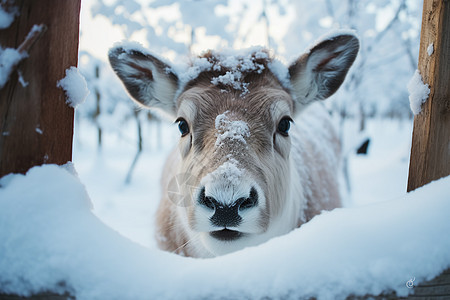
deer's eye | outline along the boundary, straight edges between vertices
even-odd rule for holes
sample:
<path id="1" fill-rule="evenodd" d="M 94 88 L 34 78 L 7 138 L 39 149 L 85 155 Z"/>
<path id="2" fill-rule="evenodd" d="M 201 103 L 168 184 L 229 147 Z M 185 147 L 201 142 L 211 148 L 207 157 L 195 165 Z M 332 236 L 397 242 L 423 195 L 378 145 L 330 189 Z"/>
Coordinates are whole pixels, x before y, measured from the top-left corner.
<path id="1" fill-rule="evenodd" d="M 189 126 L 186 120 L 182 118 L 179 118 L 175 121 L 178 123 L 178 127 L 182 137 L 187 136 L 185 135 L 189 134 Z"/>
<path id="2" fill-rule="evenodd" d="M 277 132 L 284 136 L 288 136 L 288 133 L 290 128 L 290 124 L 292 121 L 292 119 L 291 118 L 286 116 L 287 117 L 283 117 L 278 124 L 277 128 Z"/>

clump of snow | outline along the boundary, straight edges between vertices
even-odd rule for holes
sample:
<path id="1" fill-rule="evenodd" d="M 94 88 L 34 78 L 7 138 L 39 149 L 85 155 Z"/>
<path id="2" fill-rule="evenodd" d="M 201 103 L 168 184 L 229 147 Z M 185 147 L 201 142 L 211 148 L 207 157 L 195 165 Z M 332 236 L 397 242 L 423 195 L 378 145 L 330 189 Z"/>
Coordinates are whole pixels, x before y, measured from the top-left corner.
<path id="1" fill-rule="evenodd" d="M 249 82 L 242 82 L 243 72 L 254 72 L 261 74 L 265 68 L 263 64 L 257 62 L 257 60 L 268 60 L 269 58 L 268 54 L 261 48 L 251 48 L 251 52 L 247 50 L 242 53 L 228 54 L 226 51 L 222 53 L 215 53 L 214 55 L 220 62 L 221 66 L 229 70 L 224 75 L 220 75 L 212 78 L 211 83 L 215 85 L 223 84 L 224 85 L 229 86 L 236 90 L 242 90 L 242 96 L 246 95 L 249 91 L 248 88 Z"/>
<path id="2" fill-rule="evenodd" d="M 68 291 L 78 299 L 152 299 L 247 298 L 251 299 L 270 298 L 292 298 L 343 299 L 350 295 L 362 296 L 368 294 L 377 295 L 384 291 L 395 291 L 399 297 L 415 291 L 406 287 L 406 283 L 413 278 L 416 285 L 433 278 L 450 266 L 450 224 L 448 220 L 450 184 L 450 177 L 444 178 L 416 190 L 399 199 L 356 208 L 338 209 L 320 215 L 287 235 L 275 238 L 257 247 L 252 247 L 224 256 L 212 259 L 191 259 L 160 251 L 147 249 L 132 242 L 105 225 L 91 211 L 90 200 L 78 178 L 64 168 L 53 165 L 32 168 L 26 175 L 7 175 L 0 180 L 0 278 L 0 292 L 26 295 L 46 290 L 61 292 Z"/>
<path id="3" fill-rule="evenodd" d="M 247 49 L 236 50 L 232 49 L 227 49 L 220 52 L 213 52 L 214 57 L 216 57 L 225 68 L 229 68 L 233 70 L 239 70 L 243 72 L 248 71 L 256 71 L 260 73 L 264 70 L 264 66 L 255 61 L 260 59 L 265 60 L 270 58 L 266 50 L 262 47 L 251 47 Z"/>
<path id="4" fill-rule="evenodd" d="M 412 112 L 416 115 L 421 112 L 421 105 L 427 101 L 430 92 L 429 85 L 423 83 L 422 78 L 418 70 L 416 70 L 413 76 L 409 82 L 407 87 L 409 94 L 410 105 Z"/>
<path id="5" fill-rule="evenodd" d="M 428 56 L 431 56 L 434 52 L 434 44 L 432 43 L 431 42 L 427 48 L 427 52 Z"/>
<path id="6" fill-rule="evenodd" d="M 179 78 L 183 85 L 192 80 L 196 79 L 200 73 L 201 73 L 205 71 L 209 71 L 213 68 L 213 64 L 206 58 L 202 57 L 197 57 L 192 60 L 192 65 L 184 70 L 177 72 L 180 73 Z"/>
<path id="7" fill-rule="evenodd" d="M 14 20 L 14 19 L 18 14 L 18 12 L 17 7 L 10 7 L 9 11 L 6 11 L 2 4 L 1 6 L 0 4 L 0 29 L 5 29 L 9 27 L 12 23 Z"/>
<path id="8" fill-rule="evenodd" d="M 4 86 L 8 81 L 11 74 L 17 64 L 24 58 L 28 56 L 27 52 L 22 52 L 22 53 L 15 49 L 11 48 L 6 48 L 4 49 L 0 47 L 0 89 L 4 87 Z"/>
<path id="9" fill-rule="evenodd" d="M 238 186 L 242 180 L 243 172 L 239 167 L 238 161 L 229 156 L 228 160 L 218 167 L 217 169 L 203 177 L 200 183 L 205 186 L 212 182 L 225 181 L 228 185 L 228 183 L 232 186 Z"/>
<path id="10" fill-rule="evenodd" d="M 66 103 L 72 107 L 75 108 L 84 102 L 89 93 L 89 89 L 88 89 L 86 80 L 81 74 L 77 68 L 73 66 L 66 70 L 66 76 L 57 83 L 57 87 L 63 88 L 66 93 L 67 97 Z"/>
<path id="11" fill-rule="evenodd" d="M 225 139 L 230 139 L 233 141 L 238 141 L 244 144 L 246 144 L 245 138 L 250 136 L 250 131 L 247 123 L 241 120 L 231 120 L 229 117 L 229 111 L 227 111 L 222 114 L 218 115 L 215 120 L 215 127 L 217 130 L 217 138 L 215 144 L 216 147 L 220 147 Z"/>
<path id="12" fill-rule="evenodd" d="M 226 85 L 232 86 L 233 88 L 237 90 L 241 90 L 243 89 L 242 84 L 240 81 L 242 77 L 242 73 L 238 71 L 228 71 L 223 75 L 219 75 L 218 77 L 214 77 L 211 81 L 212 84 L 217 85 L 221 84 Z M 248 92 L 248 90 L 245 91 Z"/>

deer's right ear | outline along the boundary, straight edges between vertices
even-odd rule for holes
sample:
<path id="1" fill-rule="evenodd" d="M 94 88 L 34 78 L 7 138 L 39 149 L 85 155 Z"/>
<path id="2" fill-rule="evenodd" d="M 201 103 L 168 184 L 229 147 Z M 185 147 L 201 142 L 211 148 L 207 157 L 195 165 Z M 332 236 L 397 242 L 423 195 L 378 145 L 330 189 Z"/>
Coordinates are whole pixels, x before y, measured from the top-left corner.
<path id="1" fill-rule="evenodd" d="M 299 111 L 314 101 L 325 99 L 332 95 L 340 87 L 344 80 L 350 67 L 355 60 L 359 49 L 359 40 L 353 33 L 348 32 L 337 34 L 328 38 L 324 39 L 294 62 L 289 68 L 293 93 L 296 97 L 297 111 Z"/>
<path id="2" fill-rule="evenodd" d="M 152 55 L 144 53 L 137 49 L 131 49 L 118 46 L 109 50 L 109 61 L 113 69 L 123 83 L 131 97 L 139 104 L 147 108 L 157 108 L 172 116 L 176 115 L 175 97 L 178 87 L 178 78 L 169 66 Z"/>

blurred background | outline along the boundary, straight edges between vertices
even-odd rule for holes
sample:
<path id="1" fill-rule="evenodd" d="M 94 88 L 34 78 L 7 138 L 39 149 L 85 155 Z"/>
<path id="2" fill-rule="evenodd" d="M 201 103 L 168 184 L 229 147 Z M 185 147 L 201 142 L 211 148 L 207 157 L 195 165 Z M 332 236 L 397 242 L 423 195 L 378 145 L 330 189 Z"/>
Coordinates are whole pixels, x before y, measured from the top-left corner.
<path id="1" fill-rule="evenodd" d="M 74 163 L 94 205 L 94 213 L 106 223 L 127 237 L 147 247 L 156 247 L 153 238 L 153 222 L 160 195 L 159 178 L 166 156 L 176 144 L 179 134 L 176 126 L 156 113 L 138 109 L 132 102 L 107 62 L 108 49 L 121 40 L 138 41 L 154 53 L 176 64 L 188 62 L 190 56 L 200 54 L 208 49 L 241 48 L 259 45 L 269 48 L 278 59 L 287 65 L 302 54 L 322 35 L 339 28 L 354 29 L 361 40 L 361 49 L 357 59 L 340 90 L 325 103 L 335 119 L 344 147 L 344 179 L 342 184 L 347 206 L 357 206 L 395 199 L 406 193 L 406 187 L 413 116 L 409 107 L 407 84 L 417 67 L 421 23 L 422 1 L 412 0 L 189 0 L 182 1 L 161 0 L 82 0 L 79 68 L 87 81 L 90 91 L 87 101 L 77 109 L 74 142 Z M 367 152 L 357 155 L 358 149 L 364 141 L 369 141 Z"/>

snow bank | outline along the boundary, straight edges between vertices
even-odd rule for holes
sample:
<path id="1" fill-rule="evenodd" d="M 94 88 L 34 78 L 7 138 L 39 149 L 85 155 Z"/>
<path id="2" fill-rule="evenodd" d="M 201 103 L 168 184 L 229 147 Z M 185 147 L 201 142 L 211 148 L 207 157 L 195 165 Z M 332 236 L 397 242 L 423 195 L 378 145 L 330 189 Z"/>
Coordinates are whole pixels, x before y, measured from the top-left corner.
<path id="1" fill-rule="evenodd" d="M 423 83 L 422 78 L 418 70 L 416 70 L 413 76 L 409 82 L 407 87 L 409 94 L 410 105 L 412 112 L 416 115 L 421 112 L 421 105 L 426 102 L 427 99 L 430 92 L 429 85 Z"/>
<path id="2" fill-rule="evenodd" d="M 61 292 L 67 290 L 80 299 L 155 299 L 244 298 L 257 299 L 264 296 L 291 299 L 314 296 L 320 299 L 338 299 L 350 295 L 376 294 L 391 289 L 403 296 L 414 290 L 406 288 L 406 282 L 415 277 L 415 285 L 433 277 L 450 266 L 450 224 L 448 220 L 450 184 L 450 176 L 410 193 L 401 199 L 358 208 L 340 209 L 325 213 L 287 235 L 273 239 L 262 245 L 213 259 L 193 259 L 144 248 L 126 239 L 105 225 L 92 214 L 89 199 L 83 186 L 76 177 L 63 168 L 52 165 L 32 168 L 26 175 L 10 175 L 0 179 L 0 291 L 24 295 L 48 289 Z"/>
<path id="3" fill-rule="evenodd" d="M 67 97 L 66 103 L 71 107 L 75 108 L 84 102 L 89 93 L 86 80 L 81 74 L 77 68 L 73 66 L 66 70 L 66 76 L 57 83 L 57 87 L 63 88 L 66 93 Z"/>

